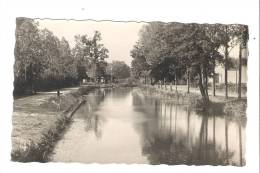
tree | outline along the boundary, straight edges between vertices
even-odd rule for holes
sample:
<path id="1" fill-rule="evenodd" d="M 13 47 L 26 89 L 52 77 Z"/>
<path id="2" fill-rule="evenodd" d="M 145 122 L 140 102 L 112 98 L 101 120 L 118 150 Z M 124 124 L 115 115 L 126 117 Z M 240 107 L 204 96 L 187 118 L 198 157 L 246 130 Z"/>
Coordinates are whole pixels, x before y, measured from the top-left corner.
<path id="1" fill-rule="evenodd" d="M 60 40 L 58 48 L 60 53 L 60 62 L 62 66 L 62 71 L 64 74 L 63 78 L 64 82 L 70 83 L 74 83 L 76 81 L 77 77 L 77 71 L 76 64 L 72 55 L 71 49 L 69 44 L 67 40 L 66 40 L 63 36 L 61 40 Z"/>
<path id="2" fill-rule="evenodd" d="M 149 24 L 144 27 L 140 34 L 140 39 L 139 39 L 141 46 L 138 47 L 142 49 L 143 56 L 150 67 L 152 75 L 159 80 L 164 80 L 166 79 L 170 81 L 174 80 L 176 84 L 177 79 L 183 78 L 189 70 L 189 76 L 197 81 L 202 97 L 206 104 L 209 102 L 208 91 L 208 77 L 211 77 L 213 72 L 213 65 L 216 60 L 221 58 L 221 57 L 218 51 L 220 45 L 219 42 L 215 42 L 211 37 L 211 31 L 207 25 L 192 24 L 166 23 L 155 22 Z"/>
<path id="3" fill-rule="evenodd" d="M 182 62 L 186 67 L 187 68 L 191 69 L 191 74 L 195 78 L 197 78 L 199 88 L 203 99 L 206 104 L 207 104 L 209 100 L 208 93 L 208 77 L 212 76 L 214 72 L 214 64 L 216 60 L 221 58 L 217 50 L 219 48 L 219 44 L 214 43 L 212 40 L 209 33 L 209 28 L 205 25 L 191 24 L 184 30 L 189 33 L 188 34 L 186 38 L 190 38 L 189 39 L 185 39 L 185 43 L 184 41 L 180 47 L 180 52 L 185 57 L 181 58 L 186 61 Z"/>
<path id="4" fill-rule="evenodd" d="M 74 56 L 77 60 L 77 68 L 82 70 L 85 69 L 91 69 L 94 78 L 98 81 L 104 70 L 105 59 L 108 58 L 108 49 L 102 44 L 99 42 L 102 40 L 101 36 L 101 32 L 95 31 L 94 35 L 91 39 L 86 35 L 79 36 L 81 35 L 79 35 L 75 36 L 76 45 L 75 46 L 73 50 L 73 54 Z"/>
<path id="5" fill-rule="evenodd" d="M 143 56 L 146 62 L 151 70 L 151 75 L 155 80 L 155 82 L 160 81 L 171 81 L 177 79 L 182 72 L 181 64 L 177 62 L 179 57 L 172 53 L 172 49 L 177 45 L 171 40 L 177 40 L 177 29 L 183 25 L 179 23 L 175 23 L 172 25 L 159 22 L 153 22 L 148 25 L 144 26 L 140 33 L 140 48 L 142 48 Z"/>
<path id="6" fill-rule="evenodd" d="M 45 80 L 50 80 L 56 82 L 55 86 L 57 89 L 57 94 L 59 95 L 60 90 L 61 86 L 61 80 L 62 82 L 65 78 L 65 66 L 64 64 L 65 62 L 63 58 L 67 56 L 70 56 L 66 52 L 70 50 L 64 50 L 69 47 L 62 48 L 64 47 L 62 46 L 67 46 L 65 41 L 63 38 L 63 43 L 61 44 L 59 39 L 50 31 L 46 29 L 45 29 L 41 31 L 41 37 L 43 45 L 44 51 L 45 67 L 46 67 L 42 76 Z"/>
<path id="7" fill-rule="evenodd" d="M 247 42 L 249 38 L 248 28 L 249 27 L 245 25 L 241 25 L 240 24 L 239 29 L 241 33 L 238 37 L 239 41 L 239 66 L 238 64 L 239 70 L 238 91 L 238 98 L 241 99 L 241 81 L 242 75 L 241 77 L 242 69 L 242 49 L 246 48 L 247 46 Z"/>
<path id="8" fill-rule="evenodd" d="M 140 43 L 137 43 L 133 48 L 130 53 L 133 59 L 131 63 L 131 69 L 133 77 L 136 77 L 134 78 L 138 79 L 145 76 L 146 72 L 150 70 L 150 66 L 149 65 L 146 61 L 144 53 Z"/>
<path id="9" fill-rule="evenodd" d="M 232 49 L 239 43 L 238 35 L 240 34 L 239 25 L 237 24 L 230 24 L 226 25 L 220 24 L 214 24 L 216 25 L 212 25 L 217 29 L 216 35 L 218 39 L 218 42 L 223 46 L 224 50 L 221 51 L 224 53 L 224 60 L 225 78 L 225 98 L 228 98 L 228 72 L 227 74 L 229 67 L 229 54 Z"/>
<path id="10" fill-rule="evenodd" d="M 87 69 L 90 65 L 90 60 L 88 52 L 89 52 L 89 48 L 85 45 L 84 46 L 83 40 L 85 40 L 87 36 L 85 34 L 84 36 L 76 35 L 74 38 L 76 43 L 73 49 L 72 50 L 72 55 L 74 59 L 74 62 L 76 67 L 77 75 L 77 79 L 78 81 L 82 81 L 83 79 L 87 77 L 86 72 L 86 67 Z"/>
<path id="11" fill-rule="evenodd" d="M 108 65 L 107 69 L 107 73 L 110 74 L 112 74 L 115 78 L 120 79 L 125 79 L 129 77 L 130 77 L 130 67 L 122 61 L 112 61 L 112 63 Z"/>
<path id="12" fill-rule="evenodd" d="M 34 87 L 34 83 L 35 79 L 39 78 L 40 74 L 43 70 L 42 65 L 45 62 L 41 58 L 43 51 L 41 47 L 41 43 L 39 34 L 38 23 L 34 22 L 32 19 L 22 18 L 17 18 L 16 36 L 15 53 L 14 75 L 15 77 L 15 91 L 17 88 L 16 86 L 20 86 L 21 83 L 26 90 L 27 86 L 31 86 L 31 90 L 35 93 L 36 92 L 36 88 Z"/>
<path id="13" fill-rule="evenodd" d="M 38 23 L 32 19 L 24 18 L 17 18 L 16 38 L 15 51 L 15 56 L 14 73 L 15 77 L 14 86 L 14 94 L 20 94 L 24 93 L 29 87 L 35 94 L 37 89 L 58 89 L 58 93 L 61 86 L 74 84 L 77 76 L 76 64 L 71 51 L 68 41 L 64 37 L 60 40 L 50 31 L 46 29 L 42 30 L 38 28 Z M 20 89 L 20 93 L 16 92 Z"/>

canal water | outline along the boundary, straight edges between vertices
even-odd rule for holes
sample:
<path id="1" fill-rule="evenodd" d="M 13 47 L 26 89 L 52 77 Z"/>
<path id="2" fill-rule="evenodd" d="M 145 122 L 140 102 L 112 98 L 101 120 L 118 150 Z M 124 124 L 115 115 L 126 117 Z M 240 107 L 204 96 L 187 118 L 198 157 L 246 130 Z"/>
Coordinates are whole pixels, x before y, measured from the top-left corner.
<path id="1" fill-rule="evenodd" d="M 116 88 L 112 89 L 98 89 L 87 95 L 87 103 L 81 106 L 74 115 L 72 123 L 60 141 L 56 144 L 52 156 L 52 161 L 57 162 L 107 163 L 125 163 L 162 164 L 175 165 L 179 164 L 198 165 L 226 165 L 230 164 L 240 166 L 245 164 L 245 160 L 244 156 L 245 150 L 245 125 L 239 121 L 233 120 L 224 115 L 209 115 L 197 113 L 186 105 L 182 105 L 167 99 L 150 97 L 143 94 L 140 89 L 134 88 Z"/>

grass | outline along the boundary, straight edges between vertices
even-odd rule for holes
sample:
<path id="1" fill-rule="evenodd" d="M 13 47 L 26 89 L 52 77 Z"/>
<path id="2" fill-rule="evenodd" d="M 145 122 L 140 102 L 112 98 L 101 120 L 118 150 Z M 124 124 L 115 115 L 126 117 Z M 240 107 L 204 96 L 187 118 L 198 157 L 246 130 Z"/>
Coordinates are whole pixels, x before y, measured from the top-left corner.
<path id="1" fill-rule="evenodd" d="M 177 103 L 178 104 L 188 104 L 193 105 L 198 102 L 197 101 L 201 99 L 201 97 L 196 94 L 192 93 L 182 92 L 178 92 L 167 90 L 162 90 L 155 87 L 153 87 L 148 85 L 146 86 L 140 86 L 141 89 L 145 92 L 146 92 L 146 95 L 150 95 L 151 96 L 160 98 L 169 99 L 172 101 Z"/>
<path id="2" fill-rule="evenodd" d="M 79 107 L 85 101 L 83 95 L 96 88 L 97 87 L 89 87 L 85 86 L 80 88 L 75 92 L 69 93 L 62 95 L 58 98 L 55 94 L 53 95 L 38 95 L 31 97 L 27 97 L 20 99 L 14 101 L 14 108 L 12 122 L 13 120 L 12 143 L 12 148 L 11 157 L 12 161 L 25 162 L 45 162 L 49 160 L 49 155 L 52 151 L 53 147 L 60 138 L 64 131 L 71 121 L 72 115 Z"/>
<path id="3" fill-rule="evenodd" d="M 55 126 L 54 126 L 47 131 L 47 132 L 42 134 L 40 141 L 36 142 L 30 140 L 23 146 L 13 151 L 11 154 L 12 161 L 25 162 L 47 162 L 49 159 L 49 155 L 52 151 L 54 146 L 54 144 L 55 146 L 57 139 L 58 141 L 64 132 L 64 130 L 71 121 L 71 119 L 65 116 L 62 117 L 56 121 Z"/>
<path id="4" fill-rule="evenodd" d="M 228 115 L 229 118 L 235 120 L 243 122 L 246 122 L 246 115 L 247 99 L 245 98 L 241 99 L 233 98 L 225 99 L 225 97 L 221 96 L 214 97 L 210 96 L 210 101 L 208 105 L 205 105 L 200 95 L 199 94 L 183 92 L 176 92 L 168 90 L 163 90 L 147 85 L 149 86 L 140 86 L 140 88 L 144 91 L 142 92 L 146 92 L 146 95 L 154 96 L 159 98 L 161 97 L 170 99 L 177 104 L 184 104 L 188 105 L 198 113 L 202 114 L 213 115 Z"/>

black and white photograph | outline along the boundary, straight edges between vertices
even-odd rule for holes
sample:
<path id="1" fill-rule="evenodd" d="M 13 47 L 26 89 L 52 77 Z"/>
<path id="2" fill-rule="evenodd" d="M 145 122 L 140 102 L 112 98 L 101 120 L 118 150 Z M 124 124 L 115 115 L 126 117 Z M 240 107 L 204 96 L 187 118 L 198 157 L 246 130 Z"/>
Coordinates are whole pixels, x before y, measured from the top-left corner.
<path id="1" fill-rule="evenodd" d="M 244 166 L 246 162 L 245 155 L 247 91 L 247 70 L 249 29 L 247 25 L 239 24 L 200 24 L 192 23 L 188 24 L 173 22 L 166 23 L 160 22 L 141 23 L 131 22 L 58 20 L 41 19 L 17 18 L 14 73 L 14 101 L 12 141 L 12 160 L 20 162 L 72 162 L 95 163 L 131 163 L 176 165 L 180 164 L 193 165 L 225 165 Z"/>
<path id="2" fill-rule="evenodd" d="M 4 48 L 2 52 L 9 52 L 10 57 L 3 54 L 3 59 L 10 59 L 9 63 L 1 63 L 2 85 L 9 84 L 7 89 L 2 89 L 3 97 L 10 96 L 2 104 L 7 121 L 1 121 L 4 137 L 5 147 L 0 146 L 1 152 L 6 161 L 1 162 L 12 172 L 26 172 L 26 167 L 31 172 L 39 166 L 38 172 L 58 171 L 81 170 L 93 172 L 89 167 L 112 166 L 116 169 L 123 165 L 121 171 L 133 172 L 129 169 L 144 171 L 146 167 L 154 171 L 184 171 L 207 172 L 231 172 L 256 171 L 255 163 L 259 158 L 259 121 L 259 109 L 256 105 L 259 101 L 259 47 L 259 31 L 256 32 L 256 26 L 249 9 L 253 5 L 241 4 L 245 0 L 239 0 L 239 4 L 228 2 L 223 9 L 219 10 L 222 2 L 207 3 L 205 8 L 194 2 L 187 6 L 183 2 L 179 10 L 177 1 L 174 13 L 169 6 L 155 13 L 159 7 L 148 8 L 150 4 L 127 3 L 114 8 L 114 4 L 81 6 L 75 2 L 77 9 L 66 9 L 63 16 L 59 13 L 60 9 L 56 8 L 50 4 L 44 3 L 43 7 L 51 7 L 38 15 L 37 8 L 31 10 L 33 15 L 14 13 L 15 8 L 8 13 L 12 27 L 7 32 L 0 35 L 6 40 L 9 36 L 11 41 L 6 41 L 10 48 Z M 25 4 L 12 2 L 16 8 Z M 239 17 L 248 14 L 249 18 Z M 142 6 L 147 5 L 147 9 Z"/>

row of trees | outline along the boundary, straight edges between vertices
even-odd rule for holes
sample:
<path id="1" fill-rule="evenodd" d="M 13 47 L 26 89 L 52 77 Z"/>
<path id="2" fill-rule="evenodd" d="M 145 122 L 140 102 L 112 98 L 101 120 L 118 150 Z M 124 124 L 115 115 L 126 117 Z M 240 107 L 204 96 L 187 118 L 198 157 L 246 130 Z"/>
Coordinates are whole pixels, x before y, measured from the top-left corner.
<path id="1" fill-rule="evenodd" d="M 69 45 L 67 41 L 63 38 L 60 40 L 50 31 L 46 29 L 40 30 L 37 23 L 30 19 L 24 18 L 17 18 L 15 53 L 14 76 L 14 94 L 20 94 L 24 93 L 28 89 L 35 93 L 37 89 L 43 89 L 58 88 L 62 85 L 71 85 L 77 81 L 77 75 L 74 60 L 71 55 L 71 50 Z"/>
<path id="2" fill-rule="evenodd" d="M 14 76 L 14 94 L 22 94 L 27 90 L 31 91 L 35 94 L 37 90 L 59 89 L 62 87 L 74 85 L 80 82 L 83 78 L 87 78 L 87 69 L 92 72 L 94 80 L 99 78 L 104 72 L 106 63 L 104 58 L 108 58 L 108 50 L 103 46 L 105 45 L 99 43 L 101 40 L 101 35 L 98 31 L 94 32 L 94 37 L 90 38 L 86 35 L 81 36 L 79 35 L 75 36 L 76 46 L 71 49 L 67 40 L 63 37 L 61 40 L 50 31 L 46 29 L 39 29 L 39 24 L 32 19 L 24 18 L 17 18 L 15 53 Z"/>
<path id="3" fill-rule="evenodd" d="M 112 73 L 115 78 L 125 78 L 130 76 L 130 68 L 125 63 L 118 61 L 114 61 L 111 65 L 105 61 L 108 57 L 108 50 L 101 42 L 101 33 L 96 30 L 91 38 L 87 35 L 75 35 L 75 45 L 72 49 L 65 38 L 60 39 L 57 37 L 50 31 L 46 29 L 39 29 L 39 24 L 32 19 L 24 18 L 17 18 L 15 53 L 14 76 L 14 94 L 22 94 L 28 90 L 34 93 L 38 90 L 42 90 L 57 89 L 59 94 L 59 89 L 62 87 L 74 85 L 79 83 L 84 79 L 92 80 L 94 82 L 100 82 L 102 79 L 111 74 L 109 66 L 113 66 L 113 72 Z"/>
<path id="4" fill-rule="evenodd" d="M 215 67 L 216 63 L 221 64 L 225 67 L 226 97 L 228 96 L 227 71 L 229 64 L 229 51 L 237 44 L 241 44 L 240 48 L 246 45 L 248 38 L 248 28 L 244 25 L 228 25 L 216 24 L 212 25 L 208 24 L 192 24 L 170 23 L 153 22 L 144 26 L 140 33 L 140 37 L 139 40 L 131 52 L 131 55 L 133 59 L 132 66 L 133 75 L 137 78 L 148 75 L 153 78 L 153 83 L 160 81 L 176 82 L 181 79 L 187 80 L 197 84 L 199 88 L 203 99 L 207 104 L 209 100 L 208 93 L 208 78 L 213 76 L 213 82 L 214 84 Z M 224 49 L 223 53 L 219 50 Z"/>

